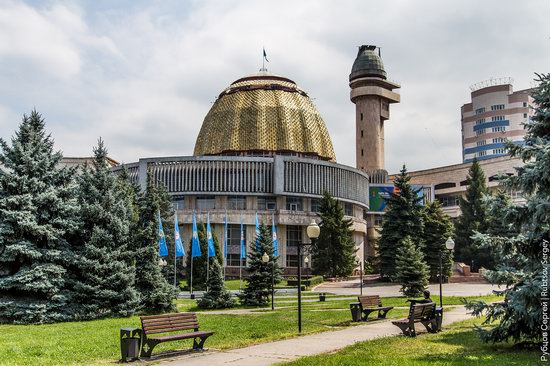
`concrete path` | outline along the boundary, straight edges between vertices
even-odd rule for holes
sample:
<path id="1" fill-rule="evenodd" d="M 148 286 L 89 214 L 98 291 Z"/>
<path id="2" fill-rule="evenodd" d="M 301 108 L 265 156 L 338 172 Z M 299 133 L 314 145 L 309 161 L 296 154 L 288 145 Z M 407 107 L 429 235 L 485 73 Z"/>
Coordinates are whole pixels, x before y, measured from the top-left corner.
<path id="1" fill-rule="evenodd" d="M 499 288 L 490 284 L 456 283 L 443 284 L 443 296 L 478 296 L 491 294 L 493 290 L 499 290 Z M 318 292 L 327 292 L 338 295 L 347 296 L 354 295 L 358 296 L 360 291 L 359 284 L 359 280 L 350 280 L 352 281 L 330 282 L 326 282 L 314 288 L 313 291 Z M 402 296 L 399 285 L 384 283 L 371 283 L 363 286 L 363 295 L 379 295 L 383 297 Z M 434 296 L 439 294 L 439 284 L 429 284 L 429 290 Z"/>
<path id="2" fill-rule="evenodd" d="M 400 330 L 388 320 L 350 327 L 340 330 L 320 333 L 309 335 L 237 349 L 222 351 L 213 350 L 203 353 L 192 353 L 175 359 L 160 361 L 159 366 L 210 366 L 214 365 L 247 366 L 261 366 L 270 365 L 280 362 L 295 360 L 300 357 L 335 351 L 358 342 L 371 340 L 380 337 L 395 336 L 400 334 Z M 444 313 L 444 325 L 467 319 L 471 317 L 462 306 L 457 306 Z M 418 329 L 424 329 L 421 324 Z"/>

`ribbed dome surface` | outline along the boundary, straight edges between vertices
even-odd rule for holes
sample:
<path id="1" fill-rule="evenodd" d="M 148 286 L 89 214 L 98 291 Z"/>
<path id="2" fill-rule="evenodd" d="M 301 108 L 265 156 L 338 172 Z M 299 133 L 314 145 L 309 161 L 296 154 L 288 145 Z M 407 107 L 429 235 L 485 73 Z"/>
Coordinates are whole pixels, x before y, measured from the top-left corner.
<path id="1" fill-rule="evenodd" d="M 331 140 L 323 120 L 307 94 L 296 85 L 292 80 L 265 72 L 238 79 L 222 92 L 206 116 L 195 144 L 194 155 L 217 155 L 238 152 L 294 152 L 306 155 L 314 155 L 326 160 L 336 161 Z"/>

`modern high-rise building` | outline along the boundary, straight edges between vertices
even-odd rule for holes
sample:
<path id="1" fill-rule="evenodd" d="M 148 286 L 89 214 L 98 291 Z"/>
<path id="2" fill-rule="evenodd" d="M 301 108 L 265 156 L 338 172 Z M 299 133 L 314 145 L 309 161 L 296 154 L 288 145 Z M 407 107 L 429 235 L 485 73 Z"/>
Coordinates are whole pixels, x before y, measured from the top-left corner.
<path id="1" fill-rule="evenodd" d="M 483 160 L 506 155 L 505 141 L 510 140 L 516 143 L 522 143 L 525 132 L 523 124 L 527 122 L 534 113 L 531 89 L 527 89 L 514 92 L 511 78 L 504 78 L 500 79 L 491 79 L 471 86 L 471 102 L 463 105 L 461 109 L 462 147 L 463 162 L 467 163 L 472 161 L 474 157 L 479 160 Z"/>

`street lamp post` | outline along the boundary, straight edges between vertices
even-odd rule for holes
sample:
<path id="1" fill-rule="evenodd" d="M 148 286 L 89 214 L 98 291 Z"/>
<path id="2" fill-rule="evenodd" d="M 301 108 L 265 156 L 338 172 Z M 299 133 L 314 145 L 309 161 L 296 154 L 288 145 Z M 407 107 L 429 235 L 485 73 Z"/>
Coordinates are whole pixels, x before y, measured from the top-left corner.
<path id="1" fill-rule="evenodd" d="M 274 309 L 274 264 L 275 263 L 271 262 L 271 307 L 273 311 Z M 265 265 L 266 264 L 268 263 L 270 258 L 269 257 L 265 251 L 262 257 L 262 261 Z"/>
<path id="2" fill-rule="evenodd" d="M 311 224 L 308 226 L 306 231 L 307 235 L 312 242 L 308 244 L 299 244 L 298 247 L 298 330 L 300 334 L 302 329 L 301 308 L 301 270 L 302 256 L 301 247 L 304 245 L 311 245 L 318 237 L 320 233 L 320 228 L 313 219 Z"/>
<path id="3" fill-rule="evenodd" d="M 439 280 L 440 300 L 440 305 L 441 309 L 443 307 L 442 294 L 442 281 L 443 273 L 442 268 L 443 250 L 440 251 L 439 261 L 439 265 L 440 269 L 439 274 Z M 455 244 L 452 238 L 450 236 L 445 243 L 446 250 L 447 249 L 451 253 L 454 248 Z"/>

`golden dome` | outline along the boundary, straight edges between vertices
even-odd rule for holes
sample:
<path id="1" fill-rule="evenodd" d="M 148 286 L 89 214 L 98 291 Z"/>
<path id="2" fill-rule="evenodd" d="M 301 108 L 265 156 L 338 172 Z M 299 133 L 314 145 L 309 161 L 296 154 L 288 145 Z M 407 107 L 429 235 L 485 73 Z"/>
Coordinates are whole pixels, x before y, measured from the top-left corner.
<path id="1" fill-rule="evenodd" d="M 230 154 L 245 152 L 263 152 L 296 153 L 317 157 L 327 160 L 336 161 L 332 143 L 323 119 L 306 93 L 291 80 L 265 72 L 261 72 L 241 79 L 234 82 L 220 94 L 204 120 L 195 145 L 194 156 Z"/>

